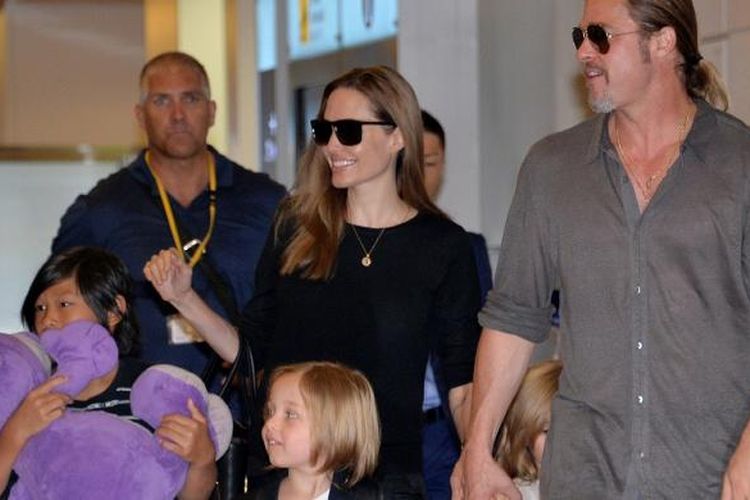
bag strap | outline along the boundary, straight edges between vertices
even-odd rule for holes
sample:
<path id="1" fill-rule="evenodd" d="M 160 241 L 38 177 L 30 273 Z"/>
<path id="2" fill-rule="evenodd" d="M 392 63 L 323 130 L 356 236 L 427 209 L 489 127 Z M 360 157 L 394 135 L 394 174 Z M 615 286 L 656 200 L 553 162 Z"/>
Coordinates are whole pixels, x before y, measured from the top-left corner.
<path id="1" fill-rule="evenodd" d="M 231 394 L 230 387 L 238 372 L 241 364 L 245 369 L 239 371 L 248 374 L 240 376 L 243 403 L 246 407 L 246 415 L 250 415 L 250 410 L 255 399 L 255 371 L 254 360 L 251 348 L 247 341 L 240 337 L 237 355 L 219 391 L 218 395 L 227 402 Z M 209 258 L 205 257 L 198 261 L 197 266 L 204 274 L 222 306 L 227 313 L 231 324 L 235 325 L 239 324 L 239 315 L 231 288 L 225 281 L 211 263 Z M 213 350 L 201 376 L 202 379 L 207 386 L 216 375 L 221 364 L 221 357 Z M 191 232 L 187 231 L 179 218 L 175 216 L 175 221 L 178 232 L 188 241 L 192 240 Z"/>
<path id="2" fill-rule="evenodd" d="M 255 365 L 251 347 L 240 335 L 238 353 L 218 393 L 227 403 L 232 392 L 229 390 L 241 364 L 245 369 L 241 371 L 247 374 L 239 377 L 241 389 L 241 404 L 245 405 L 244 414 L 246 419 L 250 419 L 256 398 L 256 388 Z M 238 325 L 240 318 L 231 288 L 223 279 L 210 262 L 210 258 L 201 258 L 197 265 L 206 277 L 217 298 L 229 317 L 230 324 Z M 210 357 L 201 375 L 201 380 L 208 386 L 217 373 L 221 364 L 221 357 L 212 349 Z M 178 233 L 184 240 L 189 242 L 186 246 L 190 245 L 193 239 L 191 232 L 187 230 L 175 213 L 174 221 Z M 148 191 L 149 197 L 158 206 L 158 200 L 154 199 Z"/>

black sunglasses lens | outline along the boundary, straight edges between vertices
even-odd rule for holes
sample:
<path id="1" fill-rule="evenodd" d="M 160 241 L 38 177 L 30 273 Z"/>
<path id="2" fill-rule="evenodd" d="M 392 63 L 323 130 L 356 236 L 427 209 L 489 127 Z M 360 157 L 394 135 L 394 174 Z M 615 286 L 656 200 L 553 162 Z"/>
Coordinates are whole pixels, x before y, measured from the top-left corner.
<path id="1" fill-rule="evenodd" d="M 335 130 L 337 138 L 342 145 L 351 146 L 359 144 L 362 138 L 362 123 L 354 120 L 341 120 L 335 124 Z"/>
<path id="2" fill-rule="evenodd" d="M 589 25 L 587 29 L 587 35 L 589 39 L 592 43 L 596 45 L 600 53 L 605 54 L 609 49 L 609 41 L 607 33 L 603 27 L 598 25 Z"/>
<path id="3" fill-rule="evenodd" d="M 572 31 L 572 37 L 576 50 L 578 50 L 582 44 L 584 39 L 584 35 L 583 30 L 579 27 L 574 27 Z"/>
<path id="4" fill-rule="evenodd" d="M 318 145 L 325 145 L 329 142 L 332 132 L 332 124 L 323 120 L 316 120 L 311 120 L 312 135 L 313 141 Z"/>
<path id="5" fill-rule="evenodd" d="M 585 38 L 588 38 L 590 42 L 596 46 L 598 51 L 602 54 L 606 54 L 609 49 L 609 41 L 606 30 L 601 25 L 592 24 L 587 27 L 585 31 L 579 27 L 574 27 L 572 31 L 572 36 L 576 51 L 580 48 Z"/>

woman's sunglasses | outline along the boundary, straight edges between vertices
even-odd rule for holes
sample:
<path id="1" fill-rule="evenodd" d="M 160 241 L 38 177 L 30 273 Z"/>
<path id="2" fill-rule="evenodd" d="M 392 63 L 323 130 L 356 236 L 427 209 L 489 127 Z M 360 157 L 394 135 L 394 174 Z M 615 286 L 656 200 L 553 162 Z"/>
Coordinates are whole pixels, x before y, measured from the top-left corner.
<path id="1" fill-rule="evenodd" d="M 618 33 L 613 33 L 606 30 L 601 25 L 595 24 L 590 24 L 587 28 L 583 29 L 579 27 L 574 27 L 572 30 L 572 38 L 577 51 L 583 43 L 584 39 L 587 39 L 596 46 L 598 51 L 602 54 L 606 54 L 609 50 L 610 46 L 609 40 L 615 36 L 637 33 L 641 31 L 640 30 Z"/>
<path id="2" fill-rule="evenodd" d="M 362 139 L 362 127 L 365 125 L 374 125 L 395 127 L 394 122 L 382 121 L 362 121 L 351 119 L 347 119 L 332 121 L 320 119 L 311 120 L 312 134 L 313 141 L 319 146 L 323 146 L 327 145 L 334 131 L 337 138 L 340 143 L 345 146 L 353 146 L 359 144 Z"/>

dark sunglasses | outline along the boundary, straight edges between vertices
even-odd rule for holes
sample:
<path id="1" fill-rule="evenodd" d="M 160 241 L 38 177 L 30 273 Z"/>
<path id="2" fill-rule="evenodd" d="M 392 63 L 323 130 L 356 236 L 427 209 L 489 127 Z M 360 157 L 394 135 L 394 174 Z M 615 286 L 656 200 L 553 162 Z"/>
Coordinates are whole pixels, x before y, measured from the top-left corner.
<path id="1" fill-rule="evenodd" d="M 572 30 L 572 38 L 577 51 L 583 43 L 584 39 L 587 39 L 596 46 L 600 54 L 605 54 L 609 51 L 610 45 L 609 41 L 612 37 L 640 32 L 640 30 L 618 33 L 613 33 L 608 31 L 600 25 L 596 24 L 590 24 L 584 29 L 575 26 Z"/>
<path id="2" fill-rule="evenodd" d="M 320 146 L 327 145 L 334 131 L 337 138 L 342 145 L 349 146 L 353 146 L 359 144 L 362 139 L 362 127 L 365 125 L 374 125 L 395 127 L 394 122 L 384 121 L 362 121 L 351 119 L 347 119 L 332 121 L 320 119 L 311 120 L 312 134 L 313 141 Z"/>

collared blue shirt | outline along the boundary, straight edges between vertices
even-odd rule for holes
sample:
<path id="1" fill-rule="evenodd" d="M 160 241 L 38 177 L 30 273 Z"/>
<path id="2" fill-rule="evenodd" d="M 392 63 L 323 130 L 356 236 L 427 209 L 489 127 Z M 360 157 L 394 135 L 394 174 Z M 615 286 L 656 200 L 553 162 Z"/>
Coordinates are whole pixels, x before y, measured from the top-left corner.
<path id="1" fill-rule="evenodd" d="M 140 327 L 141 357 L 149 363 L 171 363 L 199 373 L 203 370 L 210 350 L 205 343 L 176 345 L 169 345 L 165 318 L 176 311 L 163 300 L 144 277 L 143 266 L 157 251 L 175 246 L 155 184 L 141 153 L 130 165 L 102 180 L 88 194 L 80 195 L 63 216 L 58 233 L 52 244 L 53 254 L 77 245 L 97 246 L 113 252 L 125 262 L 135 282 L 135 309 Z M 285 193 L 285 189 L 265 175 L 246 170 L 209 147 L 215 158 L 217 173 L 217 216 L 215 229 L 204 256 L 232 290 L 237 310 L 241 310 L 253 294 L 255 267 L 271 225 L 277 205 Z M 182 227 L 194 237 L 203 239 L 208 227 L 208 191 L 204 190 L 188 207 L 183 207 L 170 197 L 173 210 Z M 224 316 L 228 316 L 199 265 L 193 272 L 193 287 L 211 308 Z"/>

